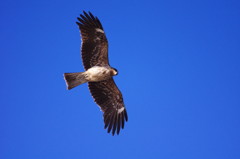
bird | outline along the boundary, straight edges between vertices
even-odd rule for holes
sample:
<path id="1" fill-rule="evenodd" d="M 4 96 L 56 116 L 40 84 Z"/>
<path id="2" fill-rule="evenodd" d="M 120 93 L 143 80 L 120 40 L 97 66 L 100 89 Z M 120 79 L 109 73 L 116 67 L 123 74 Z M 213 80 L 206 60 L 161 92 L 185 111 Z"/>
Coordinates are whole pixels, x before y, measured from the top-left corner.
<path id="1" fill-rule="evenodd" d="M 128 121 L 128 117 L 122 94 L 118 88 L 112 76 L 118 75 L 118 70 L 110 66 L 108 56 L 108 41 L 101 23 L 100 20 L 89 11 L 88 13 L 84 11 L 80 15 L 80 17 L 77 17 L 78 21 L 76 23 L 79 27 L 81 38 L 81 53 L 82 61 L 84 68 L 85 72 L 68 73 L 64 73 L 64 77 L 68 90 L 69 90 L 78 86 L 85 83 L 88 83 L 88 87 L 93 98 L 95 102 L 100 108 L 103 113 L 104 127 L 107 131 L 109 133 L 115 134 L 119 135 L 120 129 L 124 129 L 124 124 Z"/>

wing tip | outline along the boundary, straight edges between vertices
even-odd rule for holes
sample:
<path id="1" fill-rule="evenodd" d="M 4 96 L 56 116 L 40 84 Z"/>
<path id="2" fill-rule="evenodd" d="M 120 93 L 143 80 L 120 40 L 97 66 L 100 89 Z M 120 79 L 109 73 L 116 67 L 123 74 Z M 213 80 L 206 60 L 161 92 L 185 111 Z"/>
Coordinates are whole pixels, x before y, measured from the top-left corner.
<path id="1" fill-rule="evenodd" d="M 90 27 L 90 26 L 102 29 L 103 30 L 102 24 L 101 23 L 99 19 L 97 19 L 99 18 L 95 16 L 89 11 L 87 12 L 83 10 L 79 17 L 77 17 L 77 18 L 79 22 L 77 23 L 80 27 L 80 23 L 83 27 L 84 25 L 89 27 Z"/>
<path id="2" fill-rule="evenodd" d="M 124 125 L 128 120 L 127 112 L 125 108 L 121 113 L 119 113 L 116 111 L 110 111 L 112 112 L 106 111 L 104 114 L 104 120 L 105 126 L 104 124 L 104 129 L 108 129 L 107 130 L 108 133 L 112 133 L 112 136 L 116 135 L 114 134 L 118 135 L 120 134 L 120 130 L 123 129 L 124 129 Z"/>

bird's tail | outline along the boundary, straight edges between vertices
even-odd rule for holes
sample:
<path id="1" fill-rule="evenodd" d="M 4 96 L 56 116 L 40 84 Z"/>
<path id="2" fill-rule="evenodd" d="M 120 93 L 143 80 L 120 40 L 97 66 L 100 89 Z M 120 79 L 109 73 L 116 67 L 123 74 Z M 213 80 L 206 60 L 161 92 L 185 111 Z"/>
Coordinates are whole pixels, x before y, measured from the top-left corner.
<path id="1" fill-rule="evenodd" d="M 78 72 L 76 73 L 64 73 L 64 78 L 66 82 L 67 88 L 69 90 L 79 85 L 87 82 L 86 77 L 84 73 L 85 72 Z"/>

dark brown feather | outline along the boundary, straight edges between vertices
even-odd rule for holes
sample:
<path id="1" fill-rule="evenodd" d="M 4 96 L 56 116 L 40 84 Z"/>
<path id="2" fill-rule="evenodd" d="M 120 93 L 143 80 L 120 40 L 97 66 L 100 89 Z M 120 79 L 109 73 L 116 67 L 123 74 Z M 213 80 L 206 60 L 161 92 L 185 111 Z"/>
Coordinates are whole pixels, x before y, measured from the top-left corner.
<path id="1" fill-rule="evenodd" d="M 110 80 L 107 80 L 99 82 L 89 82 L 88 85 L 95 102 L 99 105 L 104 114 L 103 114 L 105 126 L 105 129 L 108 128 L 108 132 L 112 131 L 112 135 L 116 134 L 115 133 L 115 131 L 118 135 L 120 131 L 120 128 L 124 129 L 124 122 L 128 120 L 127 113 L 124 104 L 121 92 L 120 92 L 112 78 L 108 79 Z M 124 106 L 124 110 L 122 112 L 118 113 L 119 109 L 123 108 Z"/>
<path id="2" fill-rule="evenodd" d="M 81 33 L 82 41 L 82 51 L 81 49 L 83 63 L 85 70 L 86 70 L 94 66 L 105 66 L 109 65 L 108 58 L 108 42 L 105 34 L 100 31 L 97 30 L 100 29 L 104 31 L 102 26 L 101 23 L 98 18 L 94 16 L 89 12 L 90 13 L 83 12 L 78 19 L 80 21 L 75 23 L 79 24 L 78 25 Z"/>

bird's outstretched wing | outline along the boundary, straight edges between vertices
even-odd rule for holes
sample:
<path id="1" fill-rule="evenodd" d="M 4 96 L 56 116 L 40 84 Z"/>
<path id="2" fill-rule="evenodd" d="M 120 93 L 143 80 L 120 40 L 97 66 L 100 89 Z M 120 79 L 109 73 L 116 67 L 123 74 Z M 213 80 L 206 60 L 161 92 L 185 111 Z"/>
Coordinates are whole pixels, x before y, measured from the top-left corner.
<path id="1" fill-rule="evenodd" d="M 99 105 L 104 114 L 103 114 L 105 126 L 105 130 L 107 128 L 109 134 L 112 130 L 112 135 L 116 134 L 115 133 L 119 134 L 121 127 L 122 129 L 124 128 L 124 124 L 128 119 L 126 108 L 125 108 L 121 92 L 120 91 L 112 78 L 109 79 L 104 81 L 98 82 L 89 82 L 88 85 L 95 102 Z"/>
<path id="2" fill-rule="evenodd" d="M 109 65 L 108 58 L 108 42 L 106 37 L 102 26 L 99 20 L 96 16 L 93 16 L 91 12 L 86 13 L 84 10 L 82 15 L 81 13 L 79 19 L 78 17 L 79 22 L 75 22 L 78 24 L 81 34 L 82 40 L 82 51 L 81 49 L 83 63 L 85 70 L 86 70 L 94 66 L 104 66 Z"/>

